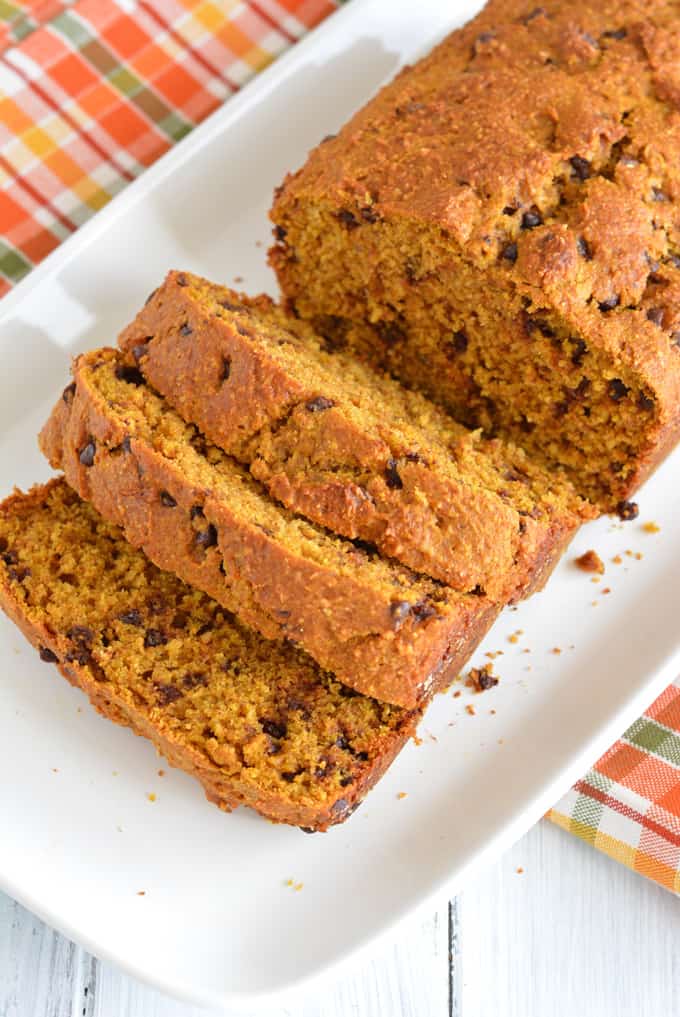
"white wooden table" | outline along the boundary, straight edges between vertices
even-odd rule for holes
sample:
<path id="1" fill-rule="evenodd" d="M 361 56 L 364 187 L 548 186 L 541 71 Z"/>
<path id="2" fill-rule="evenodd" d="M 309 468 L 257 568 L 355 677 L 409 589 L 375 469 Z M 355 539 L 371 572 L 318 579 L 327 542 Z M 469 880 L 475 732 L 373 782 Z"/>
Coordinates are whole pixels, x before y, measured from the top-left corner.
<path id="1" fill-rule="evenodd" d="M 399 943 L 391 945 L 317 997 L 299 1001 L 297 1006 L 272 1011 L 264 1017 L 510 1017 L 674 1017 L 680 1013 L 680 900 L 545 822 L 535 828 L 501 860 L 428 921 L 412 927 Z M 198 1017 L 206 1012 L 172 1001 L 85 953 L 0 893 L 0 1017 Z"/>

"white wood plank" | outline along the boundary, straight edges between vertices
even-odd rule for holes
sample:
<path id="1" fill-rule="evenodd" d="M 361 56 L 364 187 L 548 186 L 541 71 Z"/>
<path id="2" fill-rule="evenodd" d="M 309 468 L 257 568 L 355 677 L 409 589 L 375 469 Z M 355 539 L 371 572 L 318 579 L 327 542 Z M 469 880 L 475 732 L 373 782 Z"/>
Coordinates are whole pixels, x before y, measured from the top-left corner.
<path id="1" fill-rule="evenodd" d="M 460 900 L 463 941 L 463 1015 L 474 1017 L 670 1017 L 680 1012 L 680 902 L 676 897 L 544 821 L 535 828 L 496 865 L 465 888 Z"/>

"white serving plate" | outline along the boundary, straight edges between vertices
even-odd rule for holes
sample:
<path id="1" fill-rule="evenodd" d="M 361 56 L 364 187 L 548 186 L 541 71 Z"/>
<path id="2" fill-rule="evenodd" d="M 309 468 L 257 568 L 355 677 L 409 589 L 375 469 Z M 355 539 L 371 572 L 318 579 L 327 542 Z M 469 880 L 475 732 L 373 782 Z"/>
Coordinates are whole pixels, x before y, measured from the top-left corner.
<path id="1" fill-rule="evenodd" d="M 245 809 L 227 817 L 205 801 L 197 784 L 177 770 L 158 777 L 162 762 L 148 743 L 96 716 L 83 697 L 41 662 L 10 623 L 0 618 L 0 817 L 0 887 L 69 936 L 171 994 L 208 1005 L 227 1007 L 271 1006 L 349 960 L 419 908 L 432 908 L 533 824 L 674 677 L 680 665 L 678 621 L 680 520 L 674 511 L 676 454 L 643 491 L 641 522 L 623 525 L 604 519 L 583 530 L 545 592 L 501 618 L 474 661 L 482 664 L 484 650 L 505 650 L 496 663 L 502 678 L 499 688 L 480 696 L 439 696 L 421 727 L 422 745 L 410 744 L 362 808 L 346 825 L 316 837 L 268 824 Z M 169 267 L 186 268 L 228 281 L 242 275 L 245 289 L 275 289 L 264 259 L 270 231 L 265 214 L 273 187 L 322 136 L 338 127 L 395 70 L 475 12 L 477 2 L 355 0 L 263 74 L 63 245 L 0 303 L 0 457 L 2 494 L 48 476 L 34 437 L 67 377 L 70 354 L 111 341 Z M 606 561 L 624 550 L 642 551 L 645 558 L 608 566 L 604 581 L 597 585 L 571 564 L 574 554 L 593 546 Z M 662 533 L 649 536 L 639 524 L 656 520 Z M 299 893 L 285 885 L 289 878 L 305 885 Z M 516 644 L 507 637 L 520 628 L 524 633 Z"/>

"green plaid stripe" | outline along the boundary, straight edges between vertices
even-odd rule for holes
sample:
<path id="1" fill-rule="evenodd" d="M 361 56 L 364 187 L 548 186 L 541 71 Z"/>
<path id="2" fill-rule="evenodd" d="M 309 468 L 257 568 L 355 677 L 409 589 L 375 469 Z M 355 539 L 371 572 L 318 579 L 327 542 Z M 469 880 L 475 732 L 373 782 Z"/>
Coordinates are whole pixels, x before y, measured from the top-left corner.
<path id="1" fill-rule="evenodd" d="M 625 734 L 623 740 L 646 753 L 652 753 L 671 765 L 680 769 L 680 735 L 662 726 L 655 721 L 643 716 L 634 723 Z"/>
<path id="2" fill-rule="evenodd" d="M 6 277 L 10 282 L 15 283 L 21 279 L 31 270 L 32 266 L 16 249 L 8 244 L 6 240 L 0 240 L 0 273 Z"/>

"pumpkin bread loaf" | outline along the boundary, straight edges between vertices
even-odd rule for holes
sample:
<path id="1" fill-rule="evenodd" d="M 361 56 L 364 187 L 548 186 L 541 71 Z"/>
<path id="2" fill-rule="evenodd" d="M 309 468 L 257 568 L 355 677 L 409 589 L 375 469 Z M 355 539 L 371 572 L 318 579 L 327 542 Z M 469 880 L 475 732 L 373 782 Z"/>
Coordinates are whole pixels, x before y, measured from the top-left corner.
<path id="1" fill-rule="evenodd" d="M 356 808 L 414 730 L 419 715 L 357 694 L 340 683 L 289 644 L 270 644 L 243 627 L 214 601 L 154 566 L 124 540 L 120 530 L 106 523 L 59 478 L 26 494 L 16 493 L 0 506 L 0 605 L 38 650 L 43 661 L 55 664 L 69 681 L 84 690 L 100 713 L 152 740 L 169 762 L 199 779 L 209 799 L 228 811 L 243 803 L 272 820 L 319 831 L 344 820 Z"/>
<path id="2" fill-rule="evenodd" d="M 593 0 L 537 6 L 530 0 L 491 0 L 480 14 L 413 67 L 407 67 L 340 131 L 313 151 L 304 167 L 284 181 L 273 206 L 276 242 L 270 257 L 290 306 L 338 347 L 348 347 L 438 400 L 463 422 L 520 442 L 538 462 L 564 467 L 580 492 L 609 511 L 623 503 L 677 441 L 680 424 L 680 23 L 677 4 L 664 0 Z"/>
<path id="3" fill-rule="evenodd" d="M 294 515 L 270 499 L 259 483 L 233 459 L 207 442 L 194 425 L 188 424 L 146 385 L 138 369 L 125 365 L 119 352 L 105 349 L 83 355 L 74 362 L 73 383 L 66 389 L 41 434 L 41 447 L 52 465 L 64 471 L 67 481 L 109 521 L 121 526 L 133 546 L 142 548 L 153 562 L 207 593 L 267 638 L 287 638 L 306 650 L 318 663 L 361 692 L 410 708 L 452 679 L 496 617 L 500 606 L 481 594 L 461 594 L 375 554 L 374 549 L 343 540 Z"/>
<path id="4" fill-rule="evenodd" d="M 525 595 L 540 587 L 583 517 L 591 511 L 569 486 L 526 464 L 526 457 L 516 449 L 495 447 L 448 418 L 431 403 L 350 357 L 326 352 L 309 326 L 284 312 L 267 297 L 249 298 L 188 273 L 172 272 L 118 339 L 129 360 L 186 420 L 193 421 L 210 440 L 245 464 L 271 495 L 296 512 L 344 536 L 373 543 L 380 552 L 464 592 L 478 588 L 499 602 Z"/>

